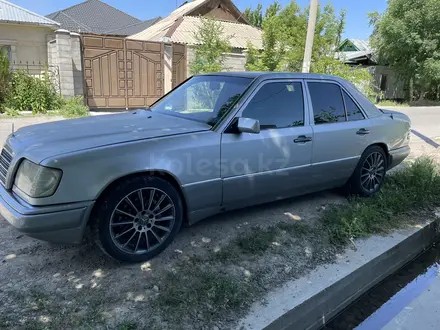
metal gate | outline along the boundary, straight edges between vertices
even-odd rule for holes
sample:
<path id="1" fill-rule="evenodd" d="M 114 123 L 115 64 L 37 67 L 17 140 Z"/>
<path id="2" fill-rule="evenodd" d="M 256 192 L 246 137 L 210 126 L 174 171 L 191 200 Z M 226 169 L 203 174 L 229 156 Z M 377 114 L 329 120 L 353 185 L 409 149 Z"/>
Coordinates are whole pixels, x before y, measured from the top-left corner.
<path id="1" fill-rule="evenodd" d="M 173 88 L 185 80 L 187 76 L 186 46 L 179 44 L 173 44 L 173 50 L 172 73 L 172 86 Z"/>
<path id="2" fill-rule="evenodd" d="M 164 87 L 164 43 L 150 42 L 114 37 L 94 35 L 83 35 L 83 55 L 87 105 L 91 108 L 136 108 L 150 105 L 163 95 Z"/>

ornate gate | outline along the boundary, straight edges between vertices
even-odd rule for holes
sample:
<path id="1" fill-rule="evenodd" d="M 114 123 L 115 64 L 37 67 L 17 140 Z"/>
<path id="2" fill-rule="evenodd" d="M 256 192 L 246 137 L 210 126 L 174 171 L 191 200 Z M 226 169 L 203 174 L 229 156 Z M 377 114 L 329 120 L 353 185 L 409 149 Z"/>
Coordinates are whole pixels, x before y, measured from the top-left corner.
<path id="1" fill-rule="evenodd" d="M 86 89 L 86 95 L 87 103 L 90 108 L 137 108 L 150 105 L 163 95 L 164 85 L 164 43 L 134 40 L 116 37 L 93 35 L 83 35 L 83 64 Z"/>
<path id="2" fill-rule="evenodd" d="M 172 87 L 175 87 L 186 79 L 187 73 L 186 46 L 181 44 L 173 44 L 173 51 L 172 74 Z"/>

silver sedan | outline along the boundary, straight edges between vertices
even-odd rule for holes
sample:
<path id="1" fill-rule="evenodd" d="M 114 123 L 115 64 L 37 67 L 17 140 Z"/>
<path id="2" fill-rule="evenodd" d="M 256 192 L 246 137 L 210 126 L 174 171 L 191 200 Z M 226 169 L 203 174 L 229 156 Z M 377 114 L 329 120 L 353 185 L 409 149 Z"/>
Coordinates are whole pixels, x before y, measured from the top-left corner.
<path id="1" fill-rule="evenodd" d="M 351 84 L 337 77 L 311 74 L 239 72 L 204 75 L 192 77 L 155 103 L 150 109 L 41 124 L 23 128 L 9 136 L 0 156 L 0 212 L 9 223 L 25 234 L 38 239 L 62 243 L 79 243 L 87 225 L 91 226 L 99 244 L 107 254 L 119 260 L 137 262 L 149 259 L 160 253 L 173 241 L 183 222 L 191 224 L 220 212 L 345 185 L 353 193 L 368 197 L 377 193 L 384 181 L 386 171 L 403 161 L 409 154 L 410 121 L 404 114 L 378 109 Z"/>

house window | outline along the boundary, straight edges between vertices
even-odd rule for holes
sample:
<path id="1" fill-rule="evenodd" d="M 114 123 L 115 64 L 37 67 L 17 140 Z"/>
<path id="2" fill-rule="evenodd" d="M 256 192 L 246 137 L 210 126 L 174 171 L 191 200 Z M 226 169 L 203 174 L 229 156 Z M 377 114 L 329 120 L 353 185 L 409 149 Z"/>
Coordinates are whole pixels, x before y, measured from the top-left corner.
<path id="1" fill-rule="evenodd" d="M 382 91 L 386 91 L 387 89 L 387 76 L 382 74 L 380 78 L 380 90 Z"/>
<path id="2" fill-rule="evenodd" d="M 0 45 L 0 49 L 3 54 L 6 54 L 9 60 L 10 62 L 12 58 L 11 57 L 12 53 L 11 50 L 11 46 L 9 45 Z"/>

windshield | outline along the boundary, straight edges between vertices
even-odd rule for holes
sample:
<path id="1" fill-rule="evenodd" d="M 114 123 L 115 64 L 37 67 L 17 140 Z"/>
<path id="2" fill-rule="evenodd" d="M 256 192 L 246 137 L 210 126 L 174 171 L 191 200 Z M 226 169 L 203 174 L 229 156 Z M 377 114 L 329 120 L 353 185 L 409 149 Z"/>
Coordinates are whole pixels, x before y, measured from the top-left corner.
<path id="1" fill-rule="evenodd" d="M 201 75 L 192 78 L 174 90 L 167 96 L 152 106 L 151 111 L 180 117 L 209 124 L 210 125 L 215 125 L 237 100 L 251 83 L 253 79 L 240 77 L 224 76 L 217 76 Z"/>

